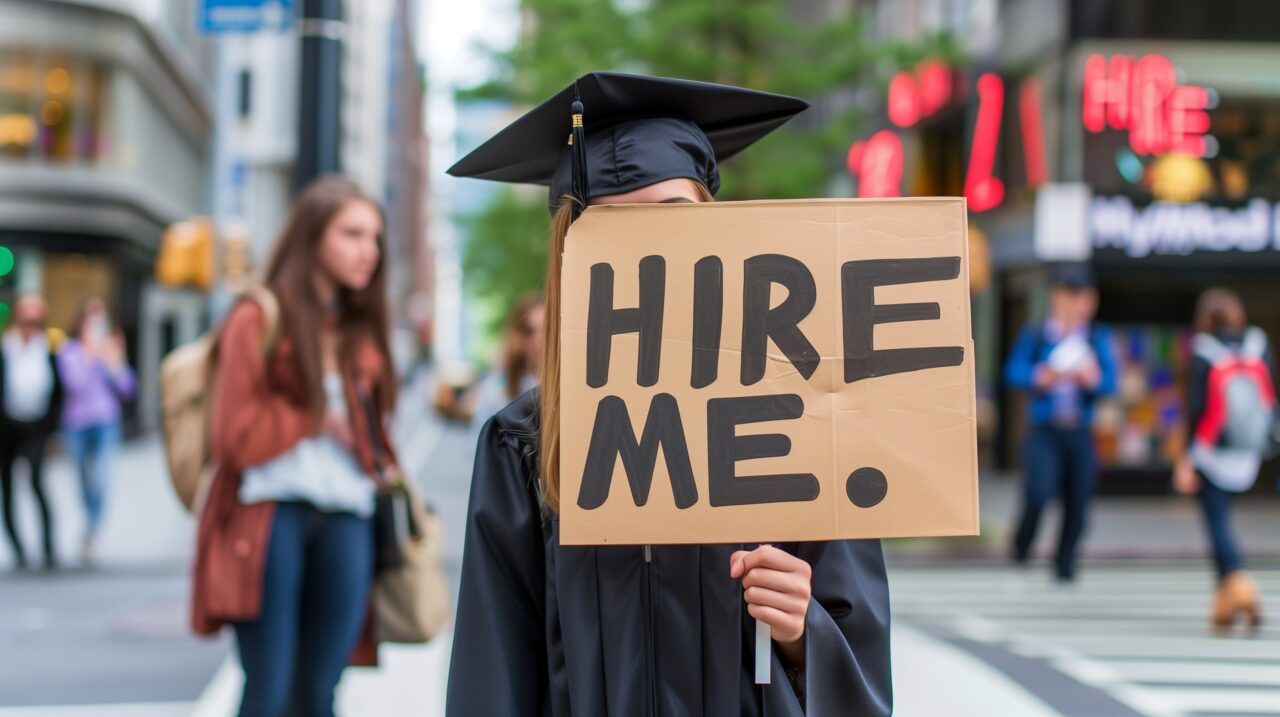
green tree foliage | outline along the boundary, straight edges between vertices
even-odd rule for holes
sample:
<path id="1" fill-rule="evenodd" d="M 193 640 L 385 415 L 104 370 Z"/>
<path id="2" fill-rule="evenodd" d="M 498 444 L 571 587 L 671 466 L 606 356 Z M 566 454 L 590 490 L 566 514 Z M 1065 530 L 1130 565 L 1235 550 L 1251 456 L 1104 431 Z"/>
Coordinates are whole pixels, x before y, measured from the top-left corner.
<path id="1" fill-rule="evenodd" d="M 492 338 L 504 323 L 508 312 L 518 299 L 529 292 L 541 289 L 546 271 L 549 217 L 543 193 L 535 193 L 532 198 L 512 187 L 502 187 L 483 211 L 463 218 L 463 226 L 470 238 L 464 243 L 461 257 L 466 288 L 483 319 L 485 332 Z"/>
<path id="2" fill-rule="evenodd" d="M 824 101 L 723 166 L 720 200 L 824 196 L 858 130 L 857 89 L 882 86 L 890 69 L 913 65 L 927 55 L 953 56 L 954 51 L 943 38 L 917 45 L 872 45 L 865 40 L 863 17 L 851 11 L 825 12 L 795 0 L 522 0 L 523 34 L 514 49 L 494 54 L 501 70 L 495 81 L 463 93 L 463 97 L 504 97 L 529 106 L 555 93 L 573 79 L 591 70 L 614 70 L 726 83 Z M 496 298 L 507 306 L 523 293 L 540 287 L 546 252 L 548 224 L 544 196 L 502 191 L 484 211 L 470 221 L 464 261 L 465 281 L 472 295 Z"/>

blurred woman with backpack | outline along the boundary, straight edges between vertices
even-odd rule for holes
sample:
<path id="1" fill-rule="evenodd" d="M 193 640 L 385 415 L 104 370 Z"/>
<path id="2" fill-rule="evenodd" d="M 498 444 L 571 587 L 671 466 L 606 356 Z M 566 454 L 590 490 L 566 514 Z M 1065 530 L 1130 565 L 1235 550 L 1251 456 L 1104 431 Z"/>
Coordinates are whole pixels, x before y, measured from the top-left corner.
<path id="1" fill-rule="evenodd" d="M 1193 356 L 1188 391 L 1188 452 L 1175 464 L 1174 487 L 1181 493 L 1198 495 L 1212 543 L 1218 582 L 1211 618 L 1214 629 L 1227 630 L 1241 617 L 1254 629 L 1262 621 L 1257 586 L 1243 569 L 1244 560 L 1231 527 L 1232 496 L 1250 489 L 1257 478 L 1263 458 L 1274 441 L 1277 402 L 1275 362 L 1262 329 L 1248 326 L 1244 305 L 1235 293 L 1219 287 L 1204 292 L 1198 301 L 1194 321 Z"/>
<path id="2" fill-rule="evenodd" d="M 375 653 L 368 622 L 375 553 L 373 517 L 381 465 L 393 459 L 381 421 L 393 408 L 395 385 L 390 361 L 382 212 L 349 180 L 326 176 L 306 187 L 295 201 L 266 272 L 265 284 L 279 304 L 279 337 L 272 342 L 268 313 L 258 301 L 243 300 L 231 311 L 219 337 L 212 415 L 212 450 L 216 471 L 200 520 L 193 588 L 193 626 L 198 633 L 212 634 L 225 624 L 233 625 L 246 678 L 240 717 L 280 717 L 284 715 L 331 715 L 335 686 L 348 663 L 371 664 Z"/>

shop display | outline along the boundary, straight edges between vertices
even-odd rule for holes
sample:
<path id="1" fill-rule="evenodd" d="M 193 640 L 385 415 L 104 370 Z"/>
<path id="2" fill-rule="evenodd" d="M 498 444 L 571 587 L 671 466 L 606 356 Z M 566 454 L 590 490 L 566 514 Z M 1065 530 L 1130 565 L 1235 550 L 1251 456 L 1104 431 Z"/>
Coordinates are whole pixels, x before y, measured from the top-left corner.
<path id="1" fill-rule="evenodd" d="M 1119 360 L 1117 392 L 1098 406 L 1095 433 L 1104 481 L 1108 470 L 1123 469 L 1167 470 L 1177 455 L 1182 452 L 1185 441 L 1185 409 L 1182 396 L 1189 359 L 1189 327 L 1173 325 L 1117 325 L 1112 327 L 1115 354 Z"/>

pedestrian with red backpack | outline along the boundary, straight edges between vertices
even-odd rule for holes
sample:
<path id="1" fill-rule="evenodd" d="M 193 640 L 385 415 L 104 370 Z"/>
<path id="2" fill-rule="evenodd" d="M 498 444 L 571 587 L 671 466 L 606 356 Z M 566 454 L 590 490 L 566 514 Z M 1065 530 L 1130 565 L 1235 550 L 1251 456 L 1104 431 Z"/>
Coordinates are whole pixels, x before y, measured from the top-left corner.
<path id="1" fill-rule="evenodd" d="M 1244 306 L 1236 293 L 1218 287 L 1204 292 L 1198 301 L 1194 321 L 1191 375 L 1188 385 L 1188 450 L 1175 466 L 1174 485 L 1179 492 L 1199 496 L 1211 542 L 1219 580 L 1210 621 L 1216 630 L 1230 629 L 1240 617 L 1253 629 L 1262 621 L 1257 586 L 1243 569 L 1244 560 L 1230 524 L 1233 494 L 1248 491 L 1256 481 L 1263 458 L 1274 450 L 1278 433 L 1275 363 L 1263 330 L 1248 326 Z"/>

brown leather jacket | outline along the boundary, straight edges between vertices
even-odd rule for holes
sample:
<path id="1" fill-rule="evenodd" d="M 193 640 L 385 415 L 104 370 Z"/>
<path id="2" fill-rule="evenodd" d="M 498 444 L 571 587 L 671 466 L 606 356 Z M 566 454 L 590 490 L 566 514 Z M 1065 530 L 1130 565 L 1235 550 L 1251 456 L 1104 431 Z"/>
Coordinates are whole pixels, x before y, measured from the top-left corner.
<path id="1" fill-rule="evenodd" d="M 220 340 L 212 419 L 212 449 L 216 471 L 199 521 L 192 590 L 192 627 L 198 634 L 213 635 L 226 623 L 255 620 L 260 613 L 266 555 L 275 509 L 274 503 L 242 504 L 237 498 L 242 470 L 268 461 L 289 451 L 296 443 L 321 429 L 306 407 L 305 390 L 298 377 L 292 344 L 283 336 L 267 361 L 262 356 L 263 313 L 254 302 L 241 302 L 228 316 Z M 375 346 L 367 343 L 357 354 L 356 366 L 344 382 L 358 460 L 373 479 L 373 443 L 356 387 L 373 387 L 385 361 Z M 367 629 L 352 664 L 372 664 L 377 652 Z M 386 457 L 395 458 L 382 426 L 377 427 Z M 387 401 L 374 390 L 373 395 L 381 416 L 386 414 Z"/>

